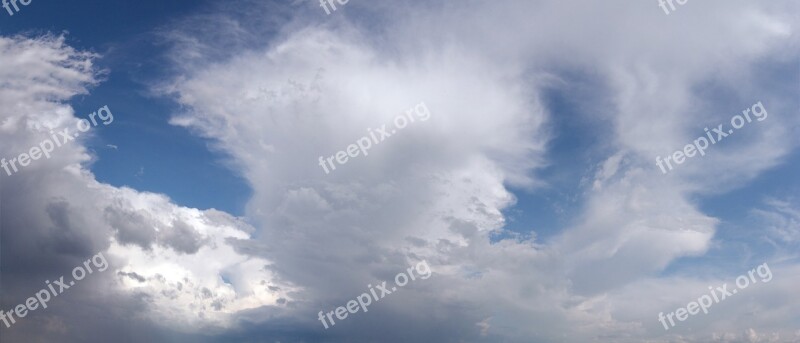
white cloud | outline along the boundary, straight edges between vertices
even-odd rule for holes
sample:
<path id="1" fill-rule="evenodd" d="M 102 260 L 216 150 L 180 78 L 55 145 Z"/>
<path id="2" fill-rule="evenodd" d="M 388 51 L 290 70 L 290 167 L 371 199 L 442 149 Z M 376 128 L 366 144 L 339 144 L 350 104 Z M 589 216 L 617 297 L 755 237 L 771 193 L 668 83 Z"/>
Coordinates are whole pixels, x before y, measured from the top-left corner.
<path id="1" fill-rule="evenodd" d="M 719 220 L 702 213 L 691 199 L 693 192 L 720 192 L 734 187 L 777 163 L 796 145 L 783 127 L 797 124 L 789 115 L 742 134 L 737 145 L 715 146 L 714 155 L 682 166 L 683 173 L 663 177 L 654 165 L 654 156 L 680 148 L 702 133 L 703 126 L 730 119 L 724 105 L 692 92 L 700 83 L 723 79 L 731 93 L 752 91 L 743 73 L 784 47 L 791 24 L 783 9 L 795 9 L 787 1 L 761 7 L 740 1 L 724 4 L 696 3 L 667 18 L 654 3 L 510 2 L 486 4 L 468 3 L 437 8 L 414 2 L 398 2 L 391 5 L 350 4 L 347 10 L 384 22 L 381 32 L 370 31 L 371 23 L 350 17 L 350 22 L 286 30 L 268 47 L 245 50 L 226 61 L 198 69 L 170 86 L 187 110 L 172 122 L 195 129 L 218 142 L 256 189 L 247 214 L 258 219 L 263 241 L 281 276 L 305 287 L 300 297 L 315 305 L 297 314 L 304 317 L 360 290 L 364 284 L 401 267 L 404 259 L 427 258 L 435 268 L 434 287 L 402 303 L 383 304 L 396 314 L 411 306 L 431 309 L 440 306 L 468 307 L 471 311 L 449 311 L 456 322 L 479 323 L 492 315 L 492 327 L 464 328 L 448 323 L 465 340 L 485 335 L 521 341 L 532 338 L 580 340 L 607 336 L 630 341 L 659 336 L 640 321 L 617 315 L 605 294 L 651 278 L 679 257 L 703 255 L 709 248 Z M 607 142 L 615 149 L 585 195 L 588 205 L 578 221 L 549 244 L 507 240 L 489 245 L 488 234 L 504 226 L 502 211 L 516 201 L 505 185 L 540 185 L 530 172 L 546 164 L 543 158 L 547 141 L 553 134 L 546 125 L 553 110 L 541 105 L 537 72 L 568 69 L 600 75 L 615 107 L 595 113 L 615 128 Z M 421 99 L 433 112 L 430 121 L 403 131 L 362 158 L 349 162 L 328 176 L 316 165 L 317 156 L 328 156 Z M 317 93 L 256 104 L 242 100 L 244 96 L 262 88 L 277 89 L 288 79 L 308 80 L 320 66 L 326 71 Z M 745 100 L 746 107 L 761 99 L 777 112 L 791 111 L 791 102 L 754 96 Z M 414 336 L 397 328 L 397 321 L 409 319 L 398 314 L 380 327 L 407 339 Z M 701 173 L 709 168 L 729 170 L 724 176 Z M 402 9 L 402 18 L 385 11 Z M 342 328 L 355 337 L 367 334 Z M 214 45 L 201 39 L 199 47 Z"/>
<path id="2" fill-rule="evenodd" d="M 4 310 L 21 301 L 44 285 L 43 280 L 68 273 L 70 269 L 98 252 L 104 252 L 110 263 L 109 270 L 86 280 L 41 315 L 20 322 L 4 336 L 13 341 L 61 336 L 80 337 L 76 332 L 84 331 L 125 330 L 123 320 L 103 328 L 104 319 L 115 316 L 114 310 L 97 317 L 89 309 L 95 306 L 125 309 L 128 320 L 137 319 L 137 325 L 159 324 L 193 332 L 197 326 L 222 328 L 232 325 L 232 313 L 263 306 L 286 304 L 292 288 L 276 282 L 266 268 L 270 261 L 246 255 L 234 248 L 238 241 L 248 240 L 253 229 L 239 219 L 214 210 L 203 211 L 177 206 L 164 196 L 101 184 L 85 169 L 91 158 L 80 139 L 55 149 L 50 159 L 41 159 L 11 176 L 2 174 L 4 263 L 7 256 L 16 262 L 10 273 L 4 269 L 4 294 Z M 48 137 L 50 128 L 68 127 L 77 121 L 72 109 L 63 103 L 74 95 L 86 93 L 97 82 L 93 62 L 98 56 L 80 52 L 66 45 L 64 37 L 46 36 L 34 39 L 22 37 L 0 38 L 0 73 L 5 89 L 0 96 L 0 135 L 3 142 L 0 153 L 8 159 L 26 151 Z"/>

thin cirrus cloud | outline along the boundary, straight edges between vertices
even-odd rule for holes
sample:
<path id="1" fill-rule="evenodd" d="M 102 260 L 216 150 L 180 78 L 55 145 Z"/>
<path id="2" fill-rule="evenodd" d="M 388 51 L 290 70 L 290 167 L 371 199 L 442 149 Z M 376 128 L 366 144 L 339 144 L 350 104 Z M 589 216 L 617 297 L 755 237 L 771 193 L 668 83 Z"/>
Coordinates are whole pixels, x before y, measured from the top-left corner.
<path id="1" fill-rule="evenodd" d="M 717 4 L 692 2 L 668 17 L 654 4 L 519 1 L 451 4 L 404 1 L 372 5 L 353 0 L 321 24 L 317 12 L 298 8 L 291 20 L 275 19 L 271 6 L 240 2 L 253 11 L 213 6 L 213 13 L 187 17 L 156 30 L 158 38 L 174 46 L 169 56 L 179 74 L 152 87 L 182 106 L 169 122 L 206 138 L 231 157 L 232 164 L 254 189 L 243 220 L 218 211 L 183 208 L 164 196 L 100 184 L 87 169 L 88 152 L 78 143 L 3 187 L 3 239 L 19 241 L 19 247 L 3 250 L 3 259 L 74 261 L 103 250 L 116 274 L 102 275 L 62 306 L 79 313 L 71 320 L 52 310 L 9 332 L 10 337 L 79 337 L 77 330 L 97 330 L 102 338 L 120 334 L 140 339 L 183 341 L 442 341 L 787 342 L 797 339 L 797 303 L 791 296 L 797 273 L 796 258 L 760 252 L 758 256 L 777 257 L 773 281 L 714 308 L 718 310 L 664 333 L 655 315 L 681 306 L 745 270 L 692 270 L 664 276 L 665 269 L 679 259 L 701 257 L 727 242 L 715 238 L 724 220 L 705 213 L 692 197 L 731 190 L 784 162 L 799 143 L 791 128 L 798 126 L 797 99 L 783 97 L 791 86 L 758 74 L 766 62 L 790 67 L 798 55 L 792 1 L 762 4 L 740 1 Z M 600 106 L 590 114 L 609 124 L 602 143 L 613 150 L 586 178 L 580 215 L 546 242 L 532 235 L 492 240 L 507 225 L 503 210 L 519 203 L 510 186 L 533 192 L 547 184 L 536 173 L 546 167 L 551 138 L 571 133 L 555 131 L 551 119 L 562 114 L 547 106 L 542 79 L 559 79 L 564 71 L 600 79 L 612 107 Z M 32 67 L 4 68 L 4 73 L 31 73 L 0 100 L 5 104 L 25 103 L 26 111 L 3 111 L 3 138 L 16 144 L 1 150 L 6 157 L 37 141 L 44 132 L 22 121 L 58 126 L 76 120 L 70 108 L 59 103 L 97 84 L 92 61 L 98 57 L 73 50 L 57 37 L 41 39 L 3 38 L 5 59 L 30 50 L 53 58 L 45 72 Z M 662 175 L 653 161 L 759 100 L 764 103 L 771 117 L 670 174 Z M 434 275 L 326 331 L 316 319 L 318 310 L 334 308 L 365 288 L 423 259 L 429 262 Z M 423 100 L 431 112 L 430 120 L 412 125 L 327 176 L 317 165 L 318 156 L 328 156 Z M 797 241 L 796 206 L 778 200 L 767 203 L 775 209 L 755 211 L 778 245 Z M 4 271 L 5 307 L 38 283 L 38 275 L 57 274 L 55 267 L 38 264 Z M 100 326 L 87 304 L 118 307 Z M 217 32 L 210 36 L 197 24 L 211 21 Z M 720 94 L 697 93 L 699 85 L 712 85 Z M 34 223 L 44 231 L 16 229 Z M 36 244 L 47 248 L 33 258 Z M 705 172 L 710 168 L 727 171 L 718 175 Z M 92 298 L 89 289 L 106 289 Z M 574 99 L 592 109 L 591 100 Z"/>

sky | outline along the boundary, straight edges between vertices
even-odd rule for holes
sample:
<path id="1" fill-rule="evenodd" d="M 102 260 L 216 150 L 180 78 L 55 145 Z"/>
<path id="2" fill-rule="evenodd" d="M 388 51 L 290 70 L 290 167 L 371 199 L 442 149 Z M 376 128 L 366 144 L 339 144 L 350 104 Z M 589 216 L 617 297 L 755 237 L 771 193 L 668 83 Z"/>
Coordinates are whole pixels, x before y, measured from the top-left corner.
<path id="1" fill-rule="evenodd" d="M 800 48 L 797 1 L 689 1 L 682 5 L 647 1 L 512 0 L 504 1 L 332 1 L 182 0 L 168 1 L 32 0 L 0 12 L 0 334 L 5 342 L 800 342 L 800 179 Z M 736 291 L 719 300 L 722 286 Z"/>

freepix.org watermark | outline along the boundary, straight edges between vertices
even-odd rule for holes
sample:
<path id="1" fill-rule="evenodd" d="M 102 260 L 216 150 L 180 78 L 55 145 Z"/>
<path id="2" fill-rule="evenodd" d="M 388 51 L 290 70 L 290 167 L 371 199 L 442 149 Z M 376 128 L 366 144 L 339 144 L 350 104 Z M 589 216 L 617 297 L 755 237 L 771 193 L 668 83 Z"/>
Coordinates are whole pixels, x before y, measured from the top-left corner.
<path id="1" fill-rule="evenodd" d="M 20 11 L 19 5 L 18 7 L 17 3 L 17 0 L 6 0 L 2 0 L 2 7 L 6 9 L 10 16 L 11 16 L 15 15 L 13 14 Z M 31 0 L 19 0 L 19 3 L 25 6 L 27 6 L 33 1 Z M 12 12 L 12 8 L 13 6 L 13 10 Z"/>
<path id="2" fill-rule="evenodd" d="M 687 0 L 658 0 L 659 4 L 659 6 L 665 13 L 667 15 L 671 14 L 671 12 L 676 10 L 676 7 L 674 2 L 676 2 L 680 5 L 684 5 L 689 1 Z M 670 9 L 667 8 L 667 4 L 669 4 L 670 8 Z"/>
<path id="3" fill-rule="evenodd" d="M 395 134 L 400 129 L 407 127 L 410 123 L 414 123 L 418 117 L 421 121 L 426 121 L 430 118 L 431 113 L 423 101 L 406 111 L 404 115 L 400 115 L 394 118 L 393 122 L 396 129 L 387 129 L 387 124 L 373 130 L 368 127 L 369 136 L 365 136 L 357 140 L 355 144 L 351 144 L 344 150 L 340 151 L 324 160 L 322 155 L 319 158 L 319 164 L 327 174 L 336 169 L 336 165 L 334 164 L 334 160 L 340 164 L 345 164 L 350 157 L 354 158 L 362 154 L 367 157 L 368 151 L 374 143 L 376 145 Z M 327 167 L 330 166 L 331 170 Z"/>
<path id="4" fill-rule="evenodd" d="M 35 297 L 31 297 L 26 300 L 24 304 L 19 304 L 10 311 L 6 312 L 0 310 L 0 320 L 9 328 L 19 319 L 26 317 L 29 311 L 33 311 L 40 307 L 44 309 L 48 308 L 47 302 L 51 300 L 51 293 L 54 298 L 66 290 L 75 285 L 76 281 L 81 281 L 88 275 L 93 273 L 92 264 L 100 273 L 108 269 L 107 261 L 102 252 L 95 255 L 91 258 L 83 262 L 83 266 L 78 266 L 73 269 L 72 273 L 73 281 L 65 282 L 63 276 L 52 283 L 48 280 L 45 281 L 47 288 L 42 289 L 35 294 Z"/>
<path id="5" fill-rule="evenodd" d="M 332 8 L 334 12 L 338 9 L 335 4 L 337 1 L 340 5 L 344 5 L 346 4 L 351 0 L 320 0 L 320 5 L 325 11 L 327 15 L 331 15 L 331 10 L 328 9 L 329 4 Z"/>
<path id="6" fill-rule="evenodd" d="M 709 146 L 709 139 L 711 144 L 715 144 L 734 133 L 734 129 L 740 129 L 747 123 L 752 123 L 751 112 L 758 122 L 766 120 L 768 113 L 760 100 L 750 108 L 743 111 L 741 115 L 736 115 L 731 118 L 730 122 L 733 128 L 726 131 L 723 124 L 718 125 L 718 127 L 711 130 L 705 127 L 705 132 L 708 139 L 702 136 L 693 141 L 693 143 L 686 145 L 683 150 L 678 150 L 673 153 L 662 160 L 660 155 L 656 159 L 656 164 L 661 170 L 664 175 L 668 170 L 672 171 L 673 167 L 672 162 L 675 162 L 676 166 L 684 163 L 687 157 L 691 158 L 698 154 L 705 156 L 705 151 Z M 665 164 L 668 169 L 665 168 Z"/>
<path id="7" fill-rule="evenodd" d="M 708 314 L 708 309 L 714 304 L 719 302 L 738 293 L 738 290 L 747 288 L 751 284 L 758 283 L 754 274 L 758 274 L 762 282 L 767 283 L 772 280 L 773 276 L 766 262 L 747 272 L 747 275 L 741 275 L 736 278 L 735 283 L 738 289 L 727 290 L 727 283 L 715 289 L 710 286 L 708 287 L 712 294 L 699 297 L 697 301 L 688 303 L 686 307 L 682 307 L 673 312 L 668 313 L 666 317 L 662 311 L 658 315 L 658 320 L 663 324 L 665 331 L 676 325 L 673 317 L 680 321 L 685 321 L 689 315 L 693 315 L 697 314 L 702 310 L 704 314 Z M 668 326 L 666 320 L 668 320 L 671 326 Z"/>
<path id="8" fill-rule="evenodd" d="M 48 159 L 52 156 L 50 154 L 56 148 L 60 147 L 72 141 L 81 135 L 80 133 L 86 132 L 94 126 L 98 125 L 97 116 L 105 126 L 112 123 L 115 118 L 107 105 L 90 114 L 88 119 L 80 119 L 77 123 L 77 129 L 79 132 L 72 134 L 69 128 L 65 128 L 56 134 L 53 129 L 50 132 L 51 138 L 43 141 L 37 146 L 32 147 L 28 152 L 22 153 L 17 157 L 9 159 L 8 161 L 4 158 L 0 159 L 0 166 L 4 169 L 8 176 L 18 172 L 20 168 L 26 167 L 43 156 Z"/>
<path id="9" fill-rule="evenodd" d="M 361 310 L 366 313 L 368 311 L 367 307 L 374 301 L 376 302 L 399 289 L 396 287 L 403 287 L 410 281 L 416 280 L 415 271 L 419 274 L 420 279 L 426 280 L 433 274 L 427 261 L 423 260 L 416 265 L 408 268 L 406 273 L 402 272 L 396 275 L 394 280 L 396 285 L 388 289 L 387 282 L 385 281 L 375 287 L 380 293 L 380 297 L 371 284 L 368 285 L 369 293 L 364 293 L 355 298 L 357 300 L 351 300 L 347 302 L 346 306 L 341 306 L 325 314 L 323 310 L 319 312 L 318 317 L 325 329 L 329 328 L 328 320 L 331 326 L 336 325 L 333 318 L 334 314 L 340 320 L 344 320 L 350 314 L 354 314 Z"/>

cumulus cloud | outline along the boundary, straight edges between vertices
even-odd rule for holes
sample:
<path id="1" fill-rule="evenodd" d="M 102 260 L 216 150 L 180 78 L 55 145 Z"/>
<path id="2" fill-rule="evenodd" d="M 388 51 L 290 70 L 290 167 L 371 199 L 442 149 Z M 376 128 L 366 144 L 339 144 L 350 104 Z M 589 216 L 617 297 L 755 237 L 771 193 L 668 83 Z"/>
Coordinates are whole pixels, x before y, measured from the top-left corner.
<path id="1" fill-rule="evenodd" d="M 654 157 L 682 147 L 708 126 L 762 99 L 778 112 L 792 113 L 794 103 L 758 92 L 734 108 L 692 92 L 699 84 L 722 80 L 730 92 L 746 94 L 757 86 L 746 84 L 758 63 L 785 45 L 794 28 L 782 10 L 795 8 L 786 1 L 763 7 L 736 1 L 725 6 L 698 4 L 683 16 L 666 17 L 651 4 L 581 3 L 577 13 L 573 2 L 515 2 L 429 6 L 418 2 L 396 2 L 391 5 L 349 4 L 347 19 L 325 25 L 305 25 L 301 17 L 267 46 L 244 50 L 226 61 L 200 68 L 166 87 L 187 110 L 172 120 L 216 141 L 233 159 L 256 190 L 247 213 L 260 222 L 264 255 L 275 260 L 275 272 L 304 287 L 301 297 L 318 306 L 297 311 L 301 321 L 361 288 L 363 284 L 401 269 L 404 260 L 426 258 L 438 267 L 432 290 L 418 295 L 416 306 L 468 309 L 448 311 L 451 339 L 551 339 L 567 337 L 572 340 L 607 337 L 632 340 L 661 335 L 650 327 L 651 315 L 633 318 L 616 315 L 607 294 L 653 277 L 678 258 L 703 255 L 710 248 L 719 220 L 701 212 L 691 198 L 694 193 L 726 190 L 778 163 L 797 144 L 784 127 L 797 125 L 797 118 L 788 115 L 741 135 L 739 142 L 716 147 L 713 155 L 683 166 L 682 172 L 662 177 L 655 168 Z M 585 194 L 587 205 L 579 220 L 549 244 L 512 240 L 491 244 L 488 237 L 504 227 L 503 210 L 516 202 L 506 185 L 538 186 L 534 171 L 545 165 L 544 152 L 553 133 L 548 124 L 553 112 L 542 104 L 543 80 L 559 76 L 549 70 L 571 69 L 599 79 L 610 97 L 610 108 L 598 103 L 594 115 L 609 123 L 608 141 L 614 150 Z M 317 157 L 330 154 L 422 99 L 432 111 L 431 121 L 400 132 L 365 158 L 350 161 L 328 176 L 315 164 Z M 326 72 L 314 93 L 256 103 L 244 101 L 261 88 L 277 89 L 288 79 L 309 79 L 320 66 Z M 409 303 L 388 303 L 382 329 L 401 340 L 419 337 L 400 329 L 411 322 L 403 314 Z M 385 23 L 377 38 L 366 36 L 373 24 L 360 18 L 364 13 Z M 353 337 L 372 337 L 360 326 L 336 328 Z M 731 172 L 714 178 L 700 171 L 713 165 Z M 489 316 L 504 329 L 493 330 L 485 321 Z M 568 18 L 579 25 L 565 25 L 562 18 Z M 405 16 L 390 15 L 400 8 Z M 200 38 L 199 47 L 211 45 Z M 370 317 L 360 323 L 376 323 Z"/>
<path id="2" fill-rule="evenodd" d="M 176 206 L 165 196 L 99 184 L 87 170 L 91 158 L 80 138 L 53 151 L 51 158 L 38 160 L 13 175 L 2 174 L 3 291 L 2 308 L 6 312 L 46 286 L 44 281 L 71 274 L 72 269 L 100 251 L 109 258 L 110 272 L 94 274 L 68 290 L 45 311 L 33 312 L 10 328 L 2 328 L 4 338 L 13 341 L 87 341 L 83 336 L 90 332 L 97 341 L 125 335 L 136 341 L 163 340 L 169 333 L 159 326 L 166 324 L 171 330 L 200 325 L 210 330 L 229 326 L 233 320 L 229 314 L 246 309 L 287 303 L 289 288 L 281 284 L 280 291 L 266 268 L 270 261 L 242 254 L 235 249 L 236 241 L 249 239 L 252 228 L 241 220 L 215 210 L 203 211 Z M 50 130 L 76 125 L 76 115 L 65 102 L 75 95 L 84 94 L 97 83 L 99 73 L 93 63 L 99 56 L 78 51 L 68 46 L 64 36 L 22 37 L 0 38 L 0 73 L 5 89 L 0 99 L 0 135 L 4 143 L 0 152 L 6 159 L 13 158 L 51 136 Z"/>

